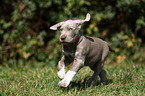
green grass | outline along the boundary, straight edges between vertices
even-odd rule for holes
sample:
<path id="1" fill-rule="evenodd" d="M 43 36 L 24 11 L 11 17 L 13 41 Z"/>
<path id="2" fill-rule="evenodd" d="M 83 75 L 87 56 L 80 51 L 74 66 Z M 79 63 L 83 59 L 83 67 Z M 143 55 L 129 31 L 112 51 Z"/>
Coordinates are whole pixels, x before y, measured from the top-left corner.
<path id="1" fill-rule="evenodd" d="M 106 86 L 101 86 L 99 82 L 99 79 L 98 81 L 95 86 L 94 86 L 87 88 L 85 87 L 89 79 L 93 72 L 87 67 L 81 69 L 75 77 L 68 88 L 60 88 L 56 85 L 60 80 L 57 76 L 57 70 L 56 68 L 47 66 L 43 67 L 37 67 L 31 68 L 33 67 L 15 68 L 6 68 L 0 67 L 0 94 L 1 96 L 10 95 L 37 95 L 44 96 L 42 95 L 53 96 L 100 96 L 98 95 L 107 96 L 115 96 L 113 95 L 120 96 L 143 96 L 145 92 L 145 66 L 140 64 L 124 63 L 126 64 L 106 65 L 104 67 L 105 71 L 106 69 L 108 81 Z"/>

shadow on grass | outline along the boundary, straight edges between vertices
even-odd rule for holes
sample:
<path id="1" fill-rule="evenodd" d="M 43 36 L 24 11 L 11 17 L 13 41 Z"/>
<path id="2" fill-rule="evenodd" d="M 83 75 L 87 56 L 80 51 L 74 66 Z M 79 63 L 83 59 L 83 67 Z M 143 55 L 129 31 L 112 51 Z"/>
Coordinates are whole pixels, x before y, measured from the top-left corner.
<path id="1" fill-rule="evenodd" d="M 86 77 L 84 80 L 72 81 L 68 87 L 67 88 L 63 88 L 61 89 L 68 92 L 70 89 L 85 90 L 89 87 L 87 87 L 87 84 L 89 80 L 88 78 L 90 77 Z M 107 81 L 106 85 L 110 85 L 109 84 L 113 83 L 113 79 L 107 79 Z M 92 86 L 101 86 L 101 82 L 98 80 L 95 85 Z"/>

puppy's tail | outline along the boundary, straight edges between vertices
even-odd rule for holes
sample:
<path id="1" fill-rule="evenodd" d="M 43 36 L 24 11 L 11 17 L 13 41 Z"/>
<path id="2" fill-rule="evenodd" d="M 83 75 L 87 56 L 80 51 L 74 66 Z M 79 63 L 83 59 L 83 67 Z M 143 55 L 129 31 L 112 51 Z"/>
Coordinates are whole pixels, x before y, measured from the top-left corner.
<path id="1" fill-rule="evenodd" d="M 114 52 L 116 51 L 113 49 L 108 45 L 109 49 L 109 51 Z"/>

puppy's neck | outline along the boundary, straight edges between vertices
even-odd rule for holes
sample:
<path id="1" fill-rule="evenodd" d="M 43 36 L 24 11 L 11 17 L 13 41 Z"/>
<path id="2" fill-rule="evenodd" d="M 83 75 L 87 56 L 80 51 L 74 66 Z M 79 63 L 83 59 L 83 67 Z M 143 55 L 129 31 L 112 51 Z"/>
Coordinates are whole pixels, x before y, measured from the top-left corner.
<path id="1" fill-rule="evenodd" d="M 81 41 L 82 43 L 83 37 L 85 35 L 82 34 L 79 38 L 77 43 L 76 46 L 80 44 Z"/>

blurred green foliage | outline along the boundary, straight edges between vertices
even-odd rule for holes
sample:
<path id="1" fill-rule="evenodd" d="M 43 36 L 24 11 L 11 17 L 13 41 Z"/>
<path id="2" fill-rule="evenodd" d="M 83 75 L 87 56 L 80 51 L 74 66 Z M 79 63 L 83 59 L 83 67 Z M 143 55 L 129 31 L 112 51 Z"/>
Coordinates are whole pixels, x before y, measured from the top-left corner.
<path id="1" fill-rule="evenodd" d="M 14 65 L 19 66 L 24 65 L 27 63 L 34 64 L 39 63 L 43 65 L 48 64 L 52 66 L 56 65 L 62 54 L 61 51 L 61 45 L 58 40 L 59 36 L 59 31 L 55 32 L 49 29 L 50 26 L 59 22 L 70 19 L 84 19 L 86 14 L 90 13 L 92 17 L 90 22 L 83 24 L 82 30 L 84 34 L 101 38 L 107 40 L 114 49 L 117 52 L 112 54 L 109 60 L 111 62 L 115 62 L 119 63 L 124 60 L 128 57 L 133 60 L 136 61 L 144 62 L 145 54 L 144 51 L 144 47 L 140 47 L 142 43 L 142 38 L 137 37 L 137 33 L 139 29 L 145 28 L 145 0 L 86 0 L 1 0 L 0 3 L 0 60 L 0 64 L 6 66 L 12 66 Z"/>

